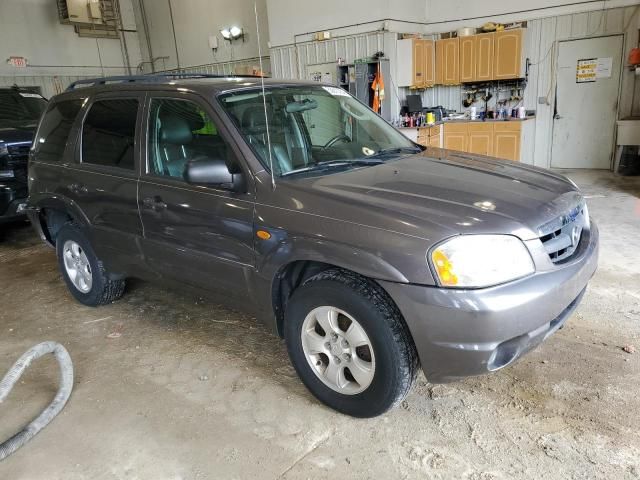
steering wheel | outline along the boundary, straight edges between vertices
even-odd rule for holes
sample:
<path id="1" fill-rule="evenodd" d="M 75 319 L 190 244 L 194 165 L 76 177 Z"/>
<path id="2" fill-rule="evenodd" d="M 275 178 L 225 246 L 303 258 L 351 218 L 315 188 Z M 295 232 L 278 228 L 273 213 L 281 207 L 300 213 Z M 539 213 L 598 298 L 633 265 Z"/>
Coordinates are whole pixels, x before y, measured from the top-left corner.
<path id="1" fill-rule="evenodd" d="M 340 141 L 343 141 L 350 142 L 351 140 L 352 139 L 345 134 L 339 134 L 330 139 L 321 149 L 325 150 L 329 148 L 335 144 Z"/>

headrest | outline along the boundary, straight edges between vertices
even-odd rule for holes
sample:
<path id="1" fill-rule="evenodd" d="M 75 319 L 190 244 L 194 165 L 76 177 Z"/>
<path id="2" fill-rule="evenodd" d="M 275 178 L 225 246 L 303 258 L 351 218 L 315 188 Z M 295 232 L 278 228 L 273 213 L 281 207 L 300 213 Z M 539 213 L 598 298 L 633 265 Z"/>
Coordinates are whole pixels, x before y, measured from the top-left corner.
<path id="1" fill-rule="evenodd" d="M 264 107 L 263 105 L 254 105 L 256 106 L 251 106 L 245 109 L 242 116 L 242 128 L 249 133 L 260 133 L 266 130 L 266 123 Z M 269 107 L 267 107 L 268 116 L 272 119 L 272 113 Z"/>
<path id="2" fill-rule="evenodd" d="M 185 145 L 190 143 L 193 137 L 191 129 L 187 121 L 179 116 L 171 115 L 166 115 L 161 117 L 160 142 L 178 145 Z"/>

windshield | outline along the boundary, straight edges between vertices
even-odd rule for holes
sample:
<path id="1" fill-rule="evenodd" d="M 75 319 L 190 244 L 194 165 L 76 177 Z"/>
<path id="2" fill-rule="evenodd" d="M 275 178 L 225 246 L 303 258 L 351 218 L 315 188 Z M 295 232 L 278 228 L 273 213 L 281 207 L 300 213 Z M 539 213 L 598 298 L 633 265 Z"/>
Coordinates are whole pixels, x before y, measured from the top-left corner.
<path id="1" fill-rule="evenodd" d="M 13 90 L 8 91 L 0 91 L 0 127 L 18 127 L 36 125 L 47 104 L 46 100 L 38 94 Z"/>
<path id="2" fill-rule="evenodd" d="M 400 155 L 421 151 L 418 147 L 367 107 L 339 87 L 320 86 L 268 87 L 265 93 L 271 149 L 271 158 L 275 175 L 281 176 L 300 173 L 378 164 Z M 267 170 L 270 162 L 262 91 L 258 88 L 223 94 L 219 98 L 224 108 L 230 115 Z"/>

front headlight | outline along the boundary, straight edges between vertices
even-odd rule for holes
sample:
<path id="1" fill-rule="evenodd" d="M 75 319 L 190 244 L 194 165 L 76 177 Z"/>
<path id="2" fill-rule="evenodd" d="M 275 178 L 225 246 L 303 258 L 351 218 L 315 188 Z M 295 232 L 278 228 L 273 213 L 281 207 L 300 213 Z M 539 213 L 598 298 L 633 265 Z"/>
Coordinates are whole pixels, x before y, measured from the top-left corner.
<path id="1" fill-rule="evenodd" d="M 527 249 L 521 240 L 514 236 L 506 235 L 461 235 L 446 241 L 432 251 L 430 257 L 432 267 L 440 284 L 445 287 L 478 288 L 491 286 L 517 279 L 533 273 L 535 269 L 532 259 Z"/>
<path id="2" fill-rule="evenodd" d="M 1 141 L 0 142 L 0 156 L 4 156 L 8 154 L 8 148 L 6 144 Z"/>

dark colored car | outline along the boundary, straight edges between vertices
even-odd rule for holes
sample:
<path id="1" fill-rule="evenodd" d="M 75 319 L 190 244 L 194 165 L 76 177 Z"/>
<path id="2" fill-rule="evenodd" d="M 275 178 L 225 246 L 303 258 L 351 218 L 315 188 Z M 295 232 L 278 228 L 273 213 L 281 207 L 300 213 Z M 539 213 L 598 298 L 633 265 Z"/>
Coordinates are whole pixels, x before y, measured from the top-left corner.
<path id="1" fill-rule="evenodd" d="M 23 210 L 26 205 L 27 195 L 27 170 L 28 156 L 37 124 L 40 117 L 46 106 L 46 100 L 40 95 L 29 90 L 13 87 L 9 88 L 0 88 L 0 224 L 15 220 L 24 216 Z"/>
<path id="2" fill-rule="evenodd" d="M 250 311 L 285 339 L 291 360 L 304 383 L 322 401 L 341 412 L 364 417 L 378 415 L 396 404 L 408 393 L 420 364 L 428 380 L 436 383 L 497 370 L 510 364 L 562 327 L 583 295 L 597 264 L 598 230 L 590 219 L 584 199 L 575 184 L 560 174 L 512 162 L 417 146 L 342 89 L 313 83 L 266 80 L 264 88 L 253 78 L 201 79 L 151 77 L 122 82 L 96 81 L 94 86 L 76 87 L 53 98 L 38 130 L 30 164 L 29 214 L 42 239 L 56 248 L 62 274 L 74 298 L 87 305 L 101 305 L 122 296 L 126 278 L 133 277 L 193 287 Z"/>

